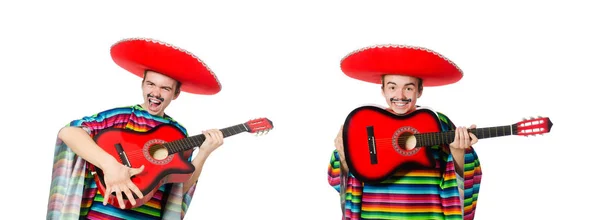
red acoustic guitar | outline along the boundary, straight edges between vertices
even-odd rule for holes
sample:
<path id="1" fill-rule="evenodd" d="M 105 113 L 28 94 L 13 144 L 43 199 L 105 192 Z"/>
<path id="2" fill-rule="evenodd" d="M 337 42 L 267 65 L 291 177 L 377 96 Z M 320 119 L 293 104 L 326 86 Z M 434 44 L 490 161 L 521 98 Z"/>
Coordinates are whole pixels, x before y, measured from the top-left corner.
<path id="1" fill-rule="evenodd" d="M 403 168 L 409 169 L 416 166 L 423 167 L 435 167 L 429 146 L 448 144 L 453 142 L 455 135 L 454 131 L 443 131 L 435 113 L 427 109 L 419 109 L 409 114 L 402 116 L 395 115 L 386 110 L 376 106 L 362 106 L 352 111 L 347 117 L 343 129 L 343 137 L 344 151 L 348 168 L 356 178 L 363 182 L 370 183 L 378 183 L 388 178 L 396 171 Z M 495 127 L 468 129 L 479 139 L 490 138 L 511 135 L 525 136 L 543 134 L 549 132 L 552 126 L 550 118 L 541 118 L 524 120 L 515 124 Z"/>
<path id="2" fill-rule="evenodd" d="M 96 135 L 94 139 L 99 146 L 123 164 L 129 167 L 136 167 L 145 166 L 143 172 L 131 178 L 132 182 L 140 189 L 144 196 L 140 199 L 134 194 L 136 205 L 133 207 L 123 192 L 122 196 L 127 209 L 138 207 L 149 201 L 159 187 L 167 183 L 181 183 L 190 178 L 195 169 L 193 165 L 186 159 L 190 157 L 194 147 L 199 147 L 205 140 L 204 134 L 187 137 L 177 128 L 169 124 L 162 124 L 146 132 L 139 132 L 121 129 L 107 129 Z M 243 132 L 255 133 L 259 135 L 268 133 L 273 127 L 272 121 L 264 118 L 260 118 L 220 130 L 225 138 Z M 104 177 L 101 169 L 91 166 L 91 171 L 96 172 L 95 179 L 96 183 L 102 195 L 106 197 L 105 190 Z M 109 203 L 116 207 L 120 207 L 115 192 L 110 194 Z"/>

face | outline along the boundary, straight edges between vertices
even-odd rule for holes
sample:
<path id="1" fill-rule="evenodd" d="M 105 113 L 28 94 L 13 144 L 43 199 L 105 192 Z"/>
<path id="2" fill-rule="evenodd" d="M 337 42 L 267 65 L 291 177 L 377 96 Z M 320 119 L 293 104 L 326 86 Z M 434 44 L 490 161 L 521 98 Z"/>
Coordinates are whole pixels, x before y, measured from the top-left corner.
<path id="1" fill-rule="evenodd" d="M 163 116 L 165 110 L 172 100 L 174 100 L 177 98 L 178 94 L 175 93 L 176 89 L 177 81 L 165 75 L 155 72 L 151 71 L 147 71 L 145 78 L 142 83 L 142 87 L 144 102 L 142 105 L 148 112 L 154 115 Z"/>
<path id="2" fill-rule="evenodd" d="M 417 99 L 422 95 L 418 90 L 419 79 L 414 77 L 409 76 L 397 75 L 387 75 L 383 77 L 383 83 L 382 94 L 386 100 L 389 107 L 397 114 L 404 114 L 412 112 L 416 109 L 416 103 Z"/>

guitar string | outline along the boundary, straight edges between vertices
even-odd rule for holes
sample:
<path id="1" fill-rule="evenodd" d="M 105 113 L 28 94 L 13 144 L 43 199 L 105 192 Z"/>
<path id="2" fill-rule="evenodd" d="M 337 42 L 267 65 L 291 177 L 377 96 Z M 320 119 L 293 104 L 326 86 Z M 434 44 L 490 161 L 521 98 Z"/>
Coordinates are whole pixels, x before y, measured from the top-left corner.
<path id="1" fill-rule="evenodd" d="M 441 132 L 433 133 L 428 133 L 414 134 L 415 138 L 422 138 L 421 142 L 422 141 L 436 142 L 439 140 L 444 140 L 450 138 L 455 138 L 455 130 L 450 131 Z M 489 129 L 488 131 L 484 130 L 479 130 L 485 128 L 480 128 L 475 131 L 470 132 L 473 133 L 480 138 L 496 137 L 510 135 L 511 133 L 506 134 L 504 130 L 500 133 L 497 132 L 500 130 L 495 130 Z M 393 143 L 397 138 L 375 138 L 376 141 L 383 143 Z"/>
<path id="2" fill-rule="evenodd" d="M 192 143 L 194 146 L 196 142 L 195 140 L 190 140 L 186 138 L 187 139 L 181 139 L 174 142 L 169 143 L 170 145 L 171 146 L 167 146 L 161 145 L 168 150 L 176 151 L 178 152 L 188 147 L 186 147 L 181 145 L 184 141 L 186 144 Z M 145 152 L 147 152 L 142 149 L 135 149 L 137 150 L 125 151 L 125 155 L 129 158 L 144 158 L 146 157 Z M 237 125 L 229 128 L 223 129 L 223 134 L 227 133 L 226 135 L 230 136 L 239 132 L 234 128 L 238 128 L 238 130 L 243 131 L 245 130 L 238 127 L 241 125 Z M 189 150 L 198 147 L 202 144 L 203 141 L 201 141 L 200 145 L 195 146 L 187 150 Z M 233 128 L 233 131 L 228 130 Z M 119 158 L 120 160 L 120 157 L 116 157 Z M 149 156 L 152 157 L 152 155 Z"/>
<path id="3" fill-rule="evenodd" d="M 143 149 L 137 149 L 135 150 L 125 151 L 125 155 L 129 158 L 145 158 L 145 152 L 148 152 Z M 178 149 L 183 149 L 184 147 L 180 145 L 165 146 L 163 144 L 162 147 L 157 147 L 159 148 L 155 150 L 156 147 L 149 147 L 154 151 L 155 151 L 161 148 L 166 148 L 167 151 L 167 153 L 169 148 L 175 151 L 182 151 Z M 191 150 L 194 148 L 191 148 L 187 150 Z M 121 158 L 117 156 L 117 158 L 118 158 L 120 159 Z M 157 146 L 161 146 L 159 145 L 154 145 Z M 150 153 L 149 153 L 147 154 L 152 154 Z M 150 155 L 151 157 L 153 156 L 151 155 Z"/>

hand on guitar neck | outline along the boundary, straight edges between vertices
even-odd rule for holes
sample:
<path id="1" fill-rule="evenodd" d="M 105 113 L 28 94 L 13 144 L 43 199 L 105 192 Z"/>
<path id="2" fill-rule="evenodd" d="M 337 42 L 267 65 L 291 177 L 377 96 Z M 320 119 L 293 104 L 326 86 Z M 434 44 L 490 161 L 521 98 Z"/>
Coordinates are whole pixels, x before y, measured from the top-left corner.
<path id="1" fill-rule="evenodd" d="M 218 129 L 214 129 L 201 132 L 206 136 L 206 140 L 202 143 L 199 149 L 197 156 L 193 159 L 192 163 L 195 168 L 194 172 L 189 180 L 184 183 L 183 192 L 187 192 L 190 188 L 198 179 L 201 173 L 203 165 L 210 154 L 219 147 L 223 144 L 224 138 L 223 133 Z"/>
<path id="2" fill-rule="evenodd" d="M 466 149 L 472 146 L 478 142 L 477 137 L 472 133 L 467 130 L 471 129 L 475 129 L 476 125 L 472 124 L 468 129 L 465 127 L 457 127 L 454 132 L 455 132 L 455 136 L 453 142 L 449 144 L 450 149 L 453 159 L 455 167 L 456 172 L 462 177 L 464 172 L 464 153 Z"/>

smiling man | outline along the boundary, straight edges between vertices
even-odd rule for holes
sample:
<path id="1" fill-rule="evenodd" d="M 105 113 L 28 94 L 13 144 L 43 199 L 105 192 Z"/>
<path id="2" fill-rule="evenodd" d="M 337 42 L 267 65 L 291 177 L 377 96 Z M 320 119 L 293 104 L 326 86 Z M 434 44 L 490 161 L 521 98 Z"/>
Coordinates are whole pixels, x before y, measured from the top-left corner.
<path id="1" fill-rule="evenodd" d="M 423 219 L 444 220 L 473 219 L 476 205 L 481 173 L 478 157 L 472 147 L 477 141 L 477 137 L 464 127 L 455 127 L 448 117 L 439 112 L 435 112 L 437 123 L 444 131 L 454 130 L 455 134 L 454 141 L 448 145 L 430 146 L 429 150 L 434 161 L 434 167 L 417 166 L 410 169 L 401 168 L 383 181 L 375 183 L 367 183 L 360 181 L 357 174 L 350 171 L 344 149 L 343 126 L 334 141 L 335 147 L 328 166 L 328 183 L 339 192 L 343 219 Z M 379 45 L 357 50 L 342 59 L 341 66 L 343 73 L 352 78 L 381 85 L 381 94 L 388 105 L 384 109 L 395 115 L 408 116 L 424 107 L 417 105 L 417 100 L 423 95 L 423 87 L 447 85 L 458 81 L 462 76 L 462 71 L 445 57 L 428 49 L 401 45 Z M 376 147 L 393 146 L 392 136 L 388 137 L 379 137 Z M 406 150 L 413 150 L 408 145 Z M 375 123 L 371 120 L 368 124 Z M 470 128 L 476 128 L 473 124 Z"/>
<path id="2" fill-rule="evenodd" d="M 54 156 L 52 179 L 48 204 L 47 219 L 180 219 L 184 217 L 193 196 L 197 181 L 207 158 L 213 151 L 223 144 L 223 135 L 219 129 L 212 129 L 202 132 L 207 137 L 200 147 L 196 156 L 192 159 L 191 149 L 185 152 L 195 169 L 190 178 L 181 183 L 170 183 L 160 186 L 148 202 L 136 208 L 126 209 L 124 199 L 130 199 L 132 205 L 136 205 L 133 195 L 143 196 L 139 188 L 131 182 L 131 177 L 145 171 L 143 167 L 129 167 L 119 162 L 94 142 L 94 137 L 108 129 L 121 129 L 139 132 L 146 132 L 160 125 L 167 124 L 174 126 L 187 137 L 187 129 L 165 112 L 171 101 L 176 100 L 182 91 L 193 94 L 212 95 L 220 91 L 221 85 L 212 71 L 199 59 L 192 54 L 180 48 L 151 39 L 125 39 L 111 46 L 111 55 L 116 64 L 128 71 L 142 78 L 141 87 L 143 103 L 134 105 L 114 108 L 72 121 L 59 131 Z M 102 169 L 106 192 L 115 192 L 116 198 L 109 196 L 103 197 L 94 180 L 95 173 L 90 171 L 90 166 Z M 118 207 L 108 204 L 109 198 L 118 200 Z"/>

